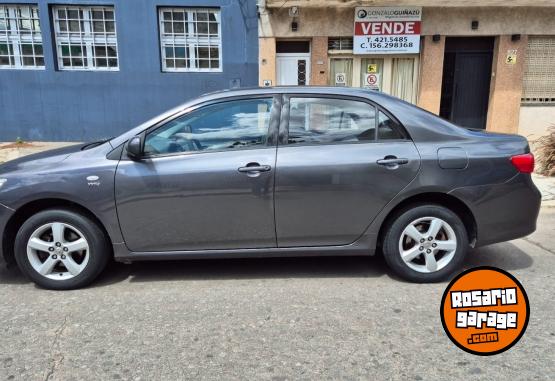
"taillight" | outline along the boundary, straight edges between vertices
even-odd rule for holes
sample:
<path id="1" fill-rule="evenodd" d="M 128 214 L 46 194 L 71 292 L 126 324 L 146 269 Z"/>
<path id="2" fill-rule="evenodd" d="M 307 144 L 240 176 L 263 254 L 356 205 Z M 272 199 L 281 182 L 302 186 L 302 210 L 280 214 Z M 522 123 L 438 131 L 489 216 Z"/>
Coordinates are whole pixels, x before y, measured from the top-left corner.
<path id="1" fill-rule="evenodd" d="M 532 173 L 534 169 L 534 163 L 535 163 L 533 154 L 531 153 L 526 153 L 528 154 L 524 154 L 513 156 L 511 158 L 511 163 L 522 173 Z"/>

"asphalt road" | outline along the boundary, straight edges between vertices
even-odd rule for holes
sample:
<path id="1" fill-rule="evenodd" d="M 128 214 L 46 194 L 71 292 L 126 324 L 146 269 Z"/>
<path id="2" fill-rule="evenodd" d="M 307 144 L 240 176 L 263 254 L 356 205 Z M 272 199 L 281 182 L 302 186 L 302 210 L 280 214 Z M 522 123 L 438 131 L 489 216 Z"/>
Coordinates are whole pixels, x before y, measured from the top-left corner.
<path id="1" fill-rule="evenodd" d="M 507 352 L 493 357 L 472 356 L 455 347 L 443 332 L 438 311 L 441 297 L 446 283 L 423 285 L 405 283 L 392 276 L 382 258 L 335 258 L 189 261 L 124 265 L 115 263 L 91 288 L 69 292 L 55 292 L 38 289 L 15 271 L 0 270 L 0 379 L 50 380 L 113 379 L 145 380 L 190 378 L 227 380 L 240 379 L 286 380 L 307 379 L 361 379 L 444 380 L 469 379 L 552 380 L 555 376 L 554 270 L 555 264 L 555 207 L 542 210 L 538 232 L 526 239 L 491 246 L 473 251 L 467 261 L 466 266 L 491 265 L 508 270 L 522 282 L 530 298 L 531 316 L 527 332 L 518 344 Z"/>

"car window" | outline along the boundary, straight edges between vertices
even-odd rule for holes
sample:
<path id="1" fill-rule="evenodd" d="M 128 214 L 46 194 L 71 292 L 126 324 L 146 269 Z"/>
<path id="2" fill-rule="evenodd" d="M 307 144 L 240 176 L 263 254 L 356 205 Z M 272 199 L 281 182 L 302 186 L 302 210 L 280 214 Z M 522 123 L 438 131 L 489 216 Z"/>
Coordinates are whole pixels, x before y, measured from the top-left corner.
<path id="1" fill-rule="evenodd" d="M 290 98 L 289 127 L 288 144 L 325 144 L 341 142 L 362 142 L 375 140 L 376 111 L 374 107 L 364 102 L 351 100 L 327 98 Z"/>
<path id="2" fill-rule="evenodd" d="M 378 118 L 378 140 L 405 139 L 401 132 L 401 128 L 397 122 L 384 113 L 380 111 Z"/>
<path id="3" fill-rule="evenodd" d="M 165 124 L 147 135 L 145 142 L 145 154 L 151 155 L 188 152 L 224 150 L 231 150 L 266 145 L 272 105 L 272 97 L 262 99 L 237 100 L 206 106 L 181 116 Z"/>

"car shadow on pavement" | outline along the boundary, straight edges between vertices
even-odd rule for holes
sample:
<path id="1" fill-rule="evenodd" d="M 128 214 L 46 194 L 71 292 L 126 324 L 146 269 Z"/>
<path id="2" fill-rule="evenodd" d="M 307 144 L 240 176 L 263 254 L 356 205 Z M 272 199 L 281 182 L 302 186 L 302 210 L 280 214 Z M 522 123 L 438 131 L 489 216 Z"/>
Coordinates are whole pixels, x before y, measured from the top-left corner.
<path id="1" fill-rule="evenodd" d="M 120 281 L 127 279 L 132 282 L 166 281 L 181 280 L 219 280 L 252 279 L 300 278 L 378 277 L 391 274 L 382 256 L 360 257 L 345 256 L 347 257 L 262 258 L 236 259 L 215 259 L 149 262 L 138 262 L 126 265 L 114 262 L 95 284 L 99 286 Z"/>
<path id="2" fill-rule="evenodd" d="M 280 278 L 358 278 L 387 276 L 396 280 L 402 281 L 389 270 L 381 254 L 370 257 L 362 256 L 285 258 L 217 259 L 139 262 L 128 264 L 112 262 L 99 278 L 90 286 L 91 288 L 107 286 L 125 281 L 136 282 L 195 280 L 265 279 Z M 498 267 L 509 271 L 528 268 L 534 263 L 532 258 L 513 244 L 508 242 L 471 250 L 468 254 L 463 267 L 468 268 L 482 266 Z M 0 284 L 23 284 L 30 283 L 15 266 L 7 270 L 4 265 L 0 269 Z"/>
<path id="3" fill-rule="evenodd" d="M 100 286 L 122 281 L 127 279 L 131 282 L 167 281 L 178 280 L 208 280 L 292 278 L 339 278 L 343 277 L 357 278 L 386 276 L 397 280 L 401 280 L 389 270 L 382 255 L 377 255 L 370 257 L 363 256 L 359 257 L 346 256 L 326 257 L 234 259 L 213 259 L 180 261 L 138 262 L 127 265 L 115 263 L 107 270 L 94 285 Z M 498 267 L 509 271 L 529 268 L 533 263 L 533 258 L 510 242 L 470 250 L 465 260 L 464 268 L 468 268 L 480 266 L 489 266 Z"/>

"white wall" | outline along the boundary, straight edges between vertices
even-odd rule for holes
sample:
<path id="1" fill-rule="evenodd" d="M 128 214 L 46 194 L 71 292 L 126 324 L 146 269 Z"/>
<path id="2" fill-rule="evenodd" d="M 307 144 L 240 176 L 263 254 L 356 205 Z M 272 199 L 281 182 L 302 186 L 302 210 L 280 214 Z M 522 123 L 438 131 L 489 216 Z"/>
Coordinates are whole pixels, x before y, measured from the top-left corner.
<path id="1" fill-rule="evenodd" d="M 532 141 L 543 135 L 547 135 L 547 128 L 552 125 L 555 125 L 555 105 L 547 106 L 527 106 L 523 105 L 520 110 L 519 133 Z"/>

